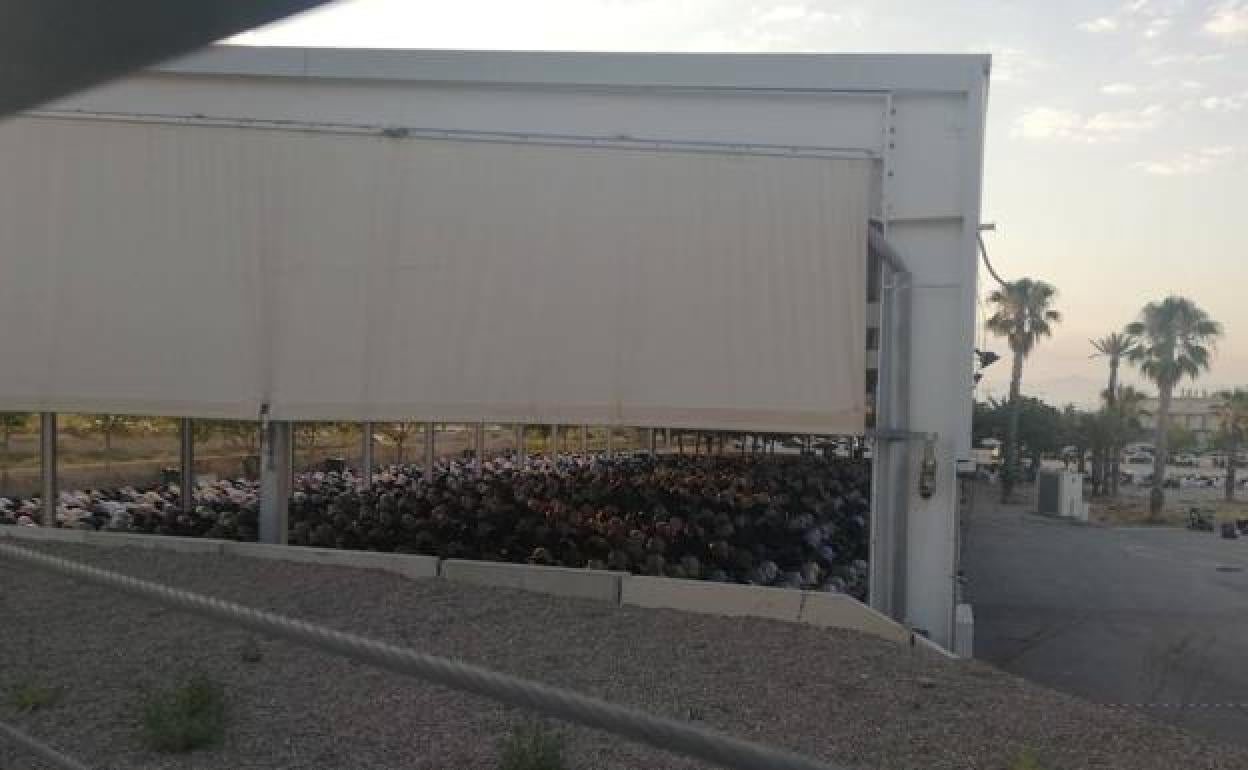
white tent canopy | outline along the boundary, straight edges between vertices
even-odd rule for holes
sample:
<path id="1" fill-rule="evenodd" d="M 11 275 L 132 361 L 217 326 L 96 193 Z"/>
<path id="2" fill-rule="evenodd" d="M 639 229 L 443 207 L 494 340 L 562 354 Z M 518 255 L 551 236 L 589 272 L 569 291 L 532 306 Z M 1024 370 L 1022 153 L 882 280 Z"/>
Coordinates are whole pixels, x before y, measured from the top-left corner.
<path id="1" fill-rule="evenodd" d="M 867 159 L 738 154 L 436 139 L 255 128 L 26 117 L 0 125 L 0 361 L 0 409 L 121 412 L 255 418 L 266 402 L 274 419 L 418 419 L 617 424 L 778 431 L 861 432 L 864 412 L 865 262 L 871 167 Z"/>

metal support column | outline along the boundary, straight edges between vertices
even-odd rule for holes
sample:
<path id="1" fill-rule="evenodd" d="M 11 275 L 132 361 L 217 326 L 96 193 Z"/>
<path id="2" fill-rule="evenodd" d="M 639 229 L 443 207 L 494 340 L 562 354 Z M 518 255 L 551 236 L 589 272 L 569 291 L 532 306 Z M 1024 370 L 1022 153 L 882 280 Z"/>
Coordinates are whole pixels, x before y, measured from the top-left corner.
<path id="1" fill-rule="evenodd" d="M 195 507 L 194 494 L 195 487 L 194 464 L 194 443 L 193 422 L 192 418 L 181 418 L 179 423 L 180 455 L 180 494 L 181 510 L 185 513 L 192 513 Z"/>
<path id="2" fill-rule="evenodd" d="M 549 446 L 551 463 L 556 463 L 558 459 L 559 449 L 559 433 L 560 427 L 557 423 L 550 426 L 550 439 Z"/>
<path id="3" fill-rule="evenodd" d="M 435 461 L 436 425 L 432 422 L 425 423 L 425 455 L 423 472 L 423 476 L 426 483 L 431 483 L 433 479 L 433 474 Z"/>
<path id="4" fill-rule="evenodd" d="M 365 487 L 371 486 L 374 467 L 374 423 L 369 420 L 361 424 L 361 449 L 362 455 L 361 466 L 362 470 L 361 477 Z"/>
<path id="5" fill-rule="evenodd" d="M 41 412 L 40 417 L 41 483 L 41 498 L 42 504 L 41 519 L 43 526 L 52 527 L 56 526 L 56 511 L 59 495 L 57 457 L 57 415 L 53 412 Z"/>
<path id="6" fill-rule="evenodd" d="M 662 429 L 664 430 L 664 449 L 670 453 L 671 445 L 671 431 L 670 427 Z"/>
<path id="7" fill-rule="evenodd" d="M 527 455 L 526 446 L 526 439 L 527 425 L 518 423 L 515 427 L 515 442 L 516 446 L 515 453 L 517 463 L 521 462 Z"/>
<path id="8" fill-rule="evenodd" d="M 580 451 L 582 455 L 588 454 L 589 441 L 588 439 L 589 433 L 587 425 L 580 425 Z"/>
<path id="9" fill-rule="evenodd" d="M 870 606 L 905 624 L 907 611 L 908 510 L 911 491 L 909 419 L 910 383 L 910 275 L 898 256 L 873 227 L 870 232 L 872 249 L 881 255 L 880 326 L 875 412 L 876 418 L 871 488 Z"/>
<path id="10" fill-rule="evenodd" d="M 478 477 L 484 476 L 484 466 L 486 461 L 485 432 L 485 422 L 480 422 L 476 424 L 475 431 L 474 445 L 475 451 L 475 472 Z"/>
<path id="11" fill-rule="evenodd" d="M 615 434 L 614 426 L 608 425 L 606 429 L 606 446 L 605 453 L 607 458 L 613 458 L 614 454 L 614 432 Z"/>
<path id="12" fill-rule="evenodd" d="M 288 537 L 288 520 L 293 471 L 293 453 L 292 426 L 290 422 L 264 420 L 261 429 L 261 472 L 259 534 L 259 542 L 274 544 L 286 544 Z"/>
<path id="13" fill-rule="evenodd" d="M 648 428 L 647 431 L 648 451 L 651 458 L 655 457 L 657 453 L 657 439 L 656 430 L 653 428 Z"/>

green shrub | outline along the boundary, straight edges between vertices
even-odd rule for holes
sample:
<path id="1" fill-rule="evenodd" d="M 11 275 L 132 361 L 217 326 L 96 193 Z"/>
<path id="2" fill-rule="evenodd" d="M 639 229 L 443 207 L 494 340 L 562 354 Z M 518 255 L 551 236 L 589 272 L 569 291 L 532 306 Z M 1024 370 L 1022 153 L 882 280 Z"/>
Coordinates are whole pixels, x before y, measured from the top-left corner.
<path id="1" fill-rule="evenodd" d="M 9 698 L 10 705 L 19 712 L 31 712 L 54 705 L 61 699 L 62 689 L 43 686 L 30 682 L 25 682 L 16 686 L 11 692 Z"/>
<path id="2" fill-rule="evenodd" d="M 1023 750 L 1009 766 L 1009 770 L 1044 770 L 1032 750 L 1028 748 Z"/>
<path id="3" fill-rule="evenodd" d="M 500 764 L 500 770 L 564 770 L 565 766 L 562 755 L 563 743 L 559 736 L 548 731 L 539 723 L 516 727 L 504 742 Z"/>
<path id="4" fill-rule="evenodd" d="M 225 721 L 225 696 L 223 687 L 201 676 L 196 676 L 170 690 L 148 694 L 142 710 L 145 741 L 154 749 L 165 752 L 187 752 L 195 749 L 220 743 L 224 735 Z"/>

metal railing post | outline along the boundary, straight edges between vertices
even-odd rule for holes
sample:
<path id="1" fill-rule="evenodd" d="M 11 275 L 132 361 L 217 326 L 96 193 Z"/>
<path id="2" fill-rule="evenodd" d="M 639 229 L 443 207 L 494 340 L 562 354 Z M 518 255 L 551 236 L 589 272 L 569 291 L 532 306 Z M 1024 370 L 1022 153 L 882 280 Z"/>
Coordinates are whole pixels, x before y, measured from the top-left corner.
<path id="1" fill-rule="evenodd" d="M 431 483 L 433 479 L 434 466 L 436 457 L 436 424 L 432 422 L 425 422 L 425 459 L 423 471 L 423 478 L 426 483 Z"/>
<path id="2" fill-rule="evenodd" d="M 40 412 L 41 495 L 42 499 L 41 519 L 43 526 L 52 527 L 56 526 L 56 511 L 59 498 L 57 440 L 57 414 L 53 412 Z"/>
<path id="3" fill-rule="evenodd" d="M 375 462 L 374 455 L 374 442 L 375 438 L 374 423 L 366 420 L 361 426 L 362 478 L 365 486 L 371 486 Z"/>
<path id="4" fill-rule="evenodd" d="M 195 507 L 194 492 L 195 488 L 194 461 L 194 443 L 193 422 L 192 418 L 181 418 L 179 422 L 180 456 L 180 482 L 181 510 L 185 513 L 192 513 Z"/>
<path id="5" fill-rule="evenodd" d="M 484 477 L 484 466 L 486 461 L 485 434 L 485 422 L 478 422 L 475 427 L 475 435 L 474 439 L 475 453 L 475 472 L 478 477 Z"/>

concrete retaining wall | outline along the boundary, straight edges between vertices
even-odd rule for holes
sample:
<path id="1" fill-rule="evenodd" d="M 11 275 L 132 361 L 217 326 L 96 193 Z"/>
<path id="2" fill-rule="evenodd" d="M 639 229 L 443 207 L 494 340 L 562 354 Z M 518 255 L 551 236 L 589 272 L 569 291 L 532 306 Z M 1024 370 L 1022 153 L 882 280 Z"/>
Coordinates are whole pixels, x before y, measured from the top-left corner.
<path id="1" fill-rule="evenodd" d="M 856 630 L 901 643 L 909 643 L 912 633 L 908 629 L 849 596 L 824 592 L 803 592 L 804 599 L 799 622 L 825 628 L 840 628 Z"/>
<path id="2" fill-rule="evenodd" d="M 666 608 L 708 614 L 755 617 L 795 622 L 799 622 L 802 602 L 802 592 L 784 589 L 655 577 L 628 576 L 622 585 L 621 604 L 652 608 Z"/>
<path id="3" fill-rule="evenodd" d="M 625 575 L 618 572 L 559 567 L 538 566 L 522 564 L 461 560 L 444 560 L 441 565 L 441 576 L 450 580 L 481 585 L 508 587 L 548 594 L 620 603 L 621 585 L 625 580 Z"/>
<path id="4" fill-rule="evenodd" d="M 443 560 L 430 556 L 234 542 L 208 539 L 33 527 L 2 526 L 0 536 L 24 540 L 67 542 L 113 547 L 165 548 L 177 551 L 280 560 L 319 565 L 380 570 L 416 579 L 440 577 L 459 582 L 501 587 L 650 608 L 664 608 L 704 614 L 753 617 L 858 631 L 905 645 L 932 648 L 949 657 L 953 655 L 856 600 L 846 595 L 669 578 L 634 576 L 616 572 L 464 560 Z"/>
<path id="5" fill-rule="evenodd" d="M 397 574 L 414 579 L 438 577 L 439 571 L 439 559 L 433 556 L 317 548 L 226 541 L 223 551 L 226 555 L 270 559 L 327 566 L 373 569 Z"/>

